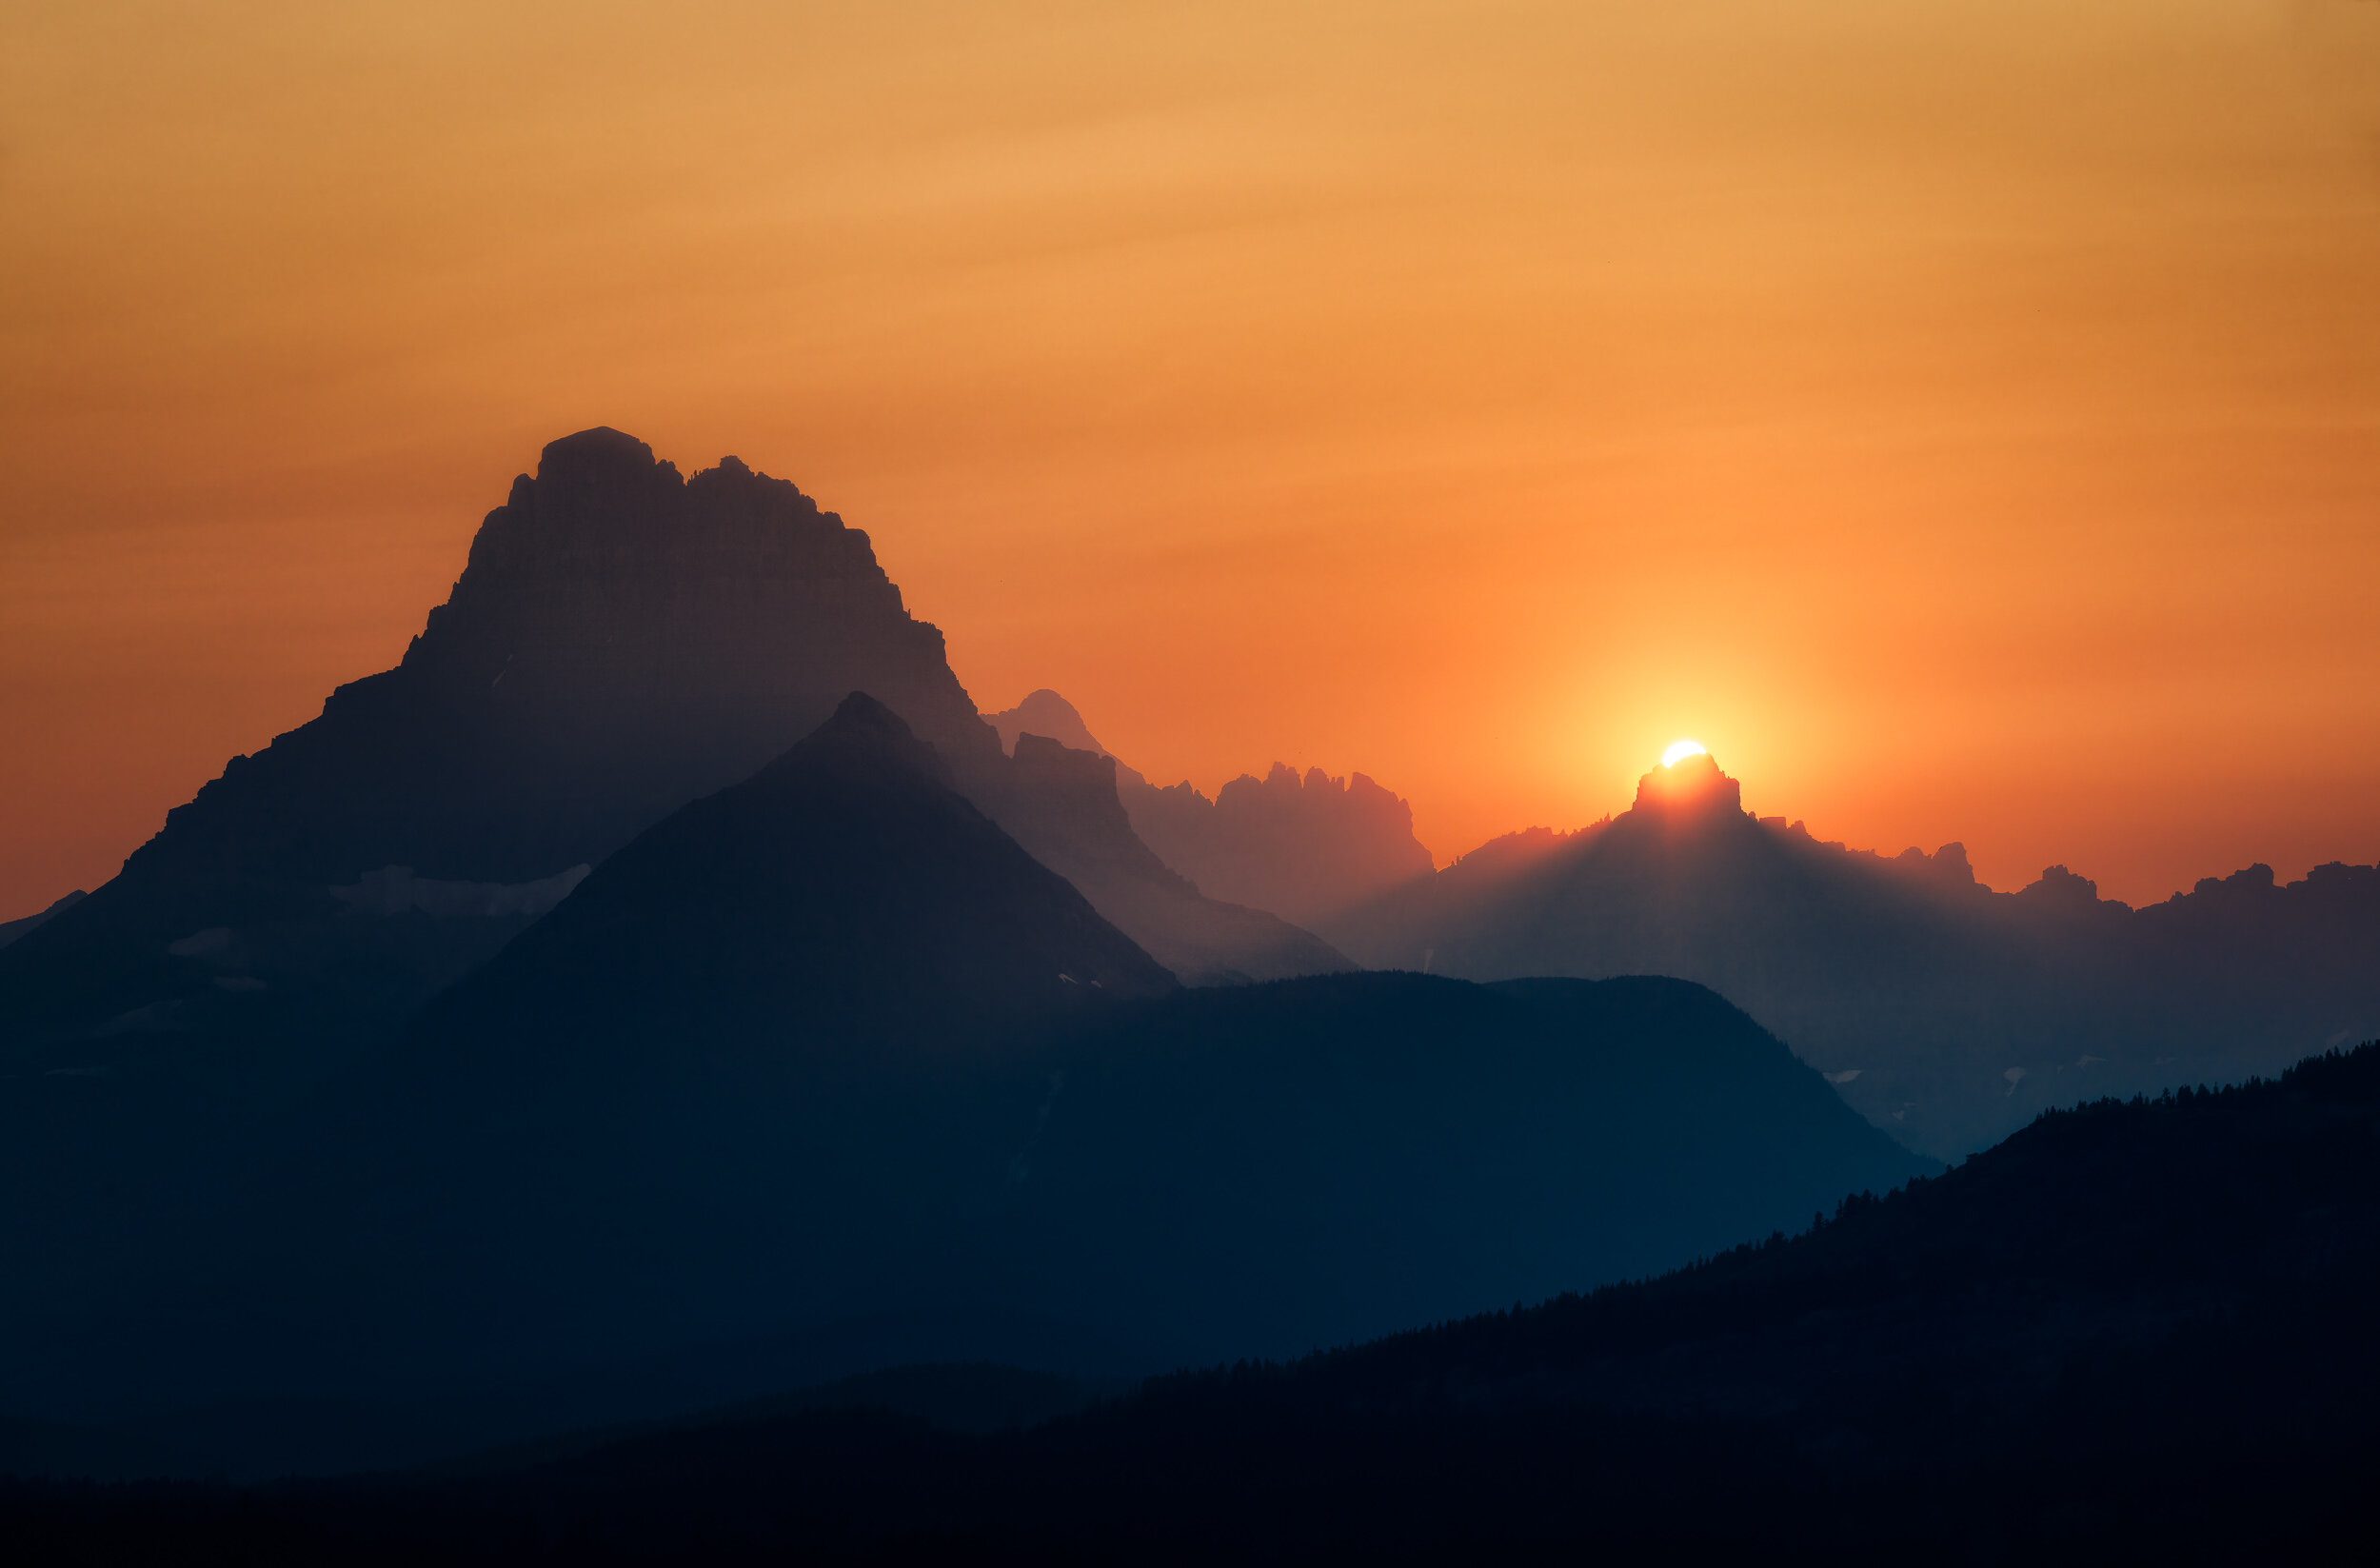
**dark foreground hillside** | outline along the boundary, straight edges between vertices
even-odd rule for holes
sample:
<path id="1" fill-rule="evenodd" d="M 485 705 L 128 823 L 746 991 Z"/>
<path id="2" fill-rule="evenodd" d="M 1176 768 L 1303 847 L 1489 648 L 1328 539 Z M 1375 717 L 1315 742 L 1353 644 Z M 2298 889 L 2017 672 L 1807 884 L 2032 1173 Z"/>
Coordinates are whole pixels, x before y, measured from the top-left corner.
<path id="1" fill-rule="evenodd" d="M 942 760 L 885 706 L 855 692 L 827 724 L 748 780 L 681 808 L 616 852 L 492 961 L 420 1013 L 391 1042 L 252 1140 L 232 1196 L 148 1248 L 103 1248 L 83 1293 L 22 1265 L 0 1293 L 0 1461 L 47 1472 L 327 1473 L 417 1462 L 590 1424 L 662 1417 L 905 1362 L 984 1360 L 1121 1378 L 1235 1357 L 1288 1355 L 1662 1268 L 1802 1217 L 1842 1192 L 1936 1168 L 1867 1124 L 1778 1041 L 1713 993 L 1676 980 L 1533 981 L 1490 986 L 1410 974 L 1337 975 L 1190 991 L 946 782 Z"/>
<path id="2" fill-rule="evenodd" d="M 2380 1045 L 2301 1063 L 2277 1082 L 2054 1113 L 1949 1174 L 1879 1199 L 1854 1198 L 1804 1235 L 1739 1248 L 1657 1280 L 1464 1320 L 1284 1366 L 1243 1366 L 1151 1381 L 1131 1397 L 1027 1430 L 969 1434 L 884 1409 L 754 1417 L 636 1435 L 545 1463 L 266 1490 L 19 1487 L 7 1496 L 10 1536 L 59 1558 L 169 1548 L 177 1560 L 1308 1560 L 1319 1557 L 1471 1561 L 1793 1558 L 1832 1562 L 2367 1560 L 2380 1535 L 2371 1508 L 2380 1463 L 2380 1368 L 2370 1307 L 2380 1280 Z"/>

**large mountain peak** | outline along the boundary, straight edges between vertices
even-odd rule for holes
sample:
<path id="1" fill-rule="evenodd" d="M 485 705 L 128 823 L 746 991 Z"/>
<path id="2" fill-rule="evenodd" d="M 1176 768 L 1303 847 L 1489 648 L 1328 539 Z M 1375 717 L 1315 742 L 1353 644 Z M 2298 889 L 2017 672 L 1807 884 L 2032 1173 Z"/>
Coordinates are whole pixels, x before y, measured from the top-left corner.
<path id="1" fill-rule="evenodd" d="M 480 526 L 465 571 L 395 669 L 339 688 L 320 718 L 228 769 L 133 862 L 169 865 L 236 857 L 244 871 L 340 882 L 391 863 L 432 877 L 507 883 L 598 860 L 679 804 L 749 775 L 820 724 L 853 689 L 866 689 L 955 761 L 994 752 L 997 743 L 947 665 L 940 631 L 909 616 L 866 538 L 787 483 L 729 459 L 688 479 L 632 436 L 600 427 L 554 441 Z"/>
<path id="2" fill-rule="evenodd" d="M 739 726 L 762 717 L 768 738 L 738 748 L 752 767 L 822 721 L 845 690 L 868 687 L 946 750 L 982 749 L 990 742 L 945 662 L 940 633 L 911 618 L 863 531 L 848 527 L 792 485 L 729 458 L 687 480 L 635 438 L 600 427 L 548 445 L 533 476 L 516 478 L 506 504 L 486 515 L 448 603 L 434 611 L 405 663 L 426 678 L 486 689 L 499 705 L 557 702 L 664 720 L 693 705 Z"/>

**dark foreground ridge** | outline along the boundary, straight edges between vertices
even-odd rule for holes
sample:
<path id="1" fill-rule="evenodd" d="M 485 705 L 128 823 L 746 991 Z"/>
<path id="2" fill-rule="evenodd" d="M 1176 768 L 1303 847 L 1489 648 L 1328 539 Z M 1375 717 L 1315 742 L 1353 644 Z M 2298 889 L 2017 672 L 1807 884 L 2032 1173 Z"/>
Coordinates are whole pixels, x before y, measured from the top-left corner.
<path id="1" fill-rule="evenodd" d="M 681 807 L 614 853 L 487 964 L 430 1003 L 387 1044 L 243 1143 L 222 1198 L 143 1248 L 92 1249 L 89 1289 L 30 1276 L 0 1350 L 0 1411 L 177 1447 L 197 1473 L 393 1462 L 788 1388 L 787 1364 L 828 1375 L 916 1360 L 1015 1360 L 1025 1343 L 1057 1348 L 1043 1369 L 1131 1376 L 1236 1355 L 1284 1355 L 1662 1267 L 1796 1219 L 1841 1193 L 1934 1168 L 1865 1123 L 1781 1043 L 1710 991 L 1671 980 L 1490 985 L 1401 974 L 1339 975 L 1189 991 L 945 779 L 944 760 L 881 703 L 854 692 L 825 724 L 745 781 Z M 870 1353 L 830 1353 L 857 1322 L 913 1324 Z M 751 1360 L 727 1346 L 773 1339 L 815 1351 Z"/>
<path id="2" fill-rule="evenodd" d="M 990 1436 L 929 1419 L 914 1387 L 858 1410 L 747 1415 L 473 1472 L 266 1489 L 16 1487 L 7 1497 L 14 1537 L 60 1552 L 173 1546 L 178 1559 L 558 1560 L 1300 1561 L 1349 1554 L 1379 1560 L 1787 1560 L 1826 1562 L 2365 1560 L 2380 1533 L 2368 1505 L 2380 1465 L 2380 1361 L 2368 1313 L 2380 1274 L 2380 1045 L 2305 1062 L 2274 1081 L 2056 1112 L 1944 1177 L 1846 1201 L 1802 1235 L 1745 1245 L 1659 1279 L 1446 1324 L 1286 1365 L 1249 1364 L 1159 1379 L 1088 1413 Z"/>

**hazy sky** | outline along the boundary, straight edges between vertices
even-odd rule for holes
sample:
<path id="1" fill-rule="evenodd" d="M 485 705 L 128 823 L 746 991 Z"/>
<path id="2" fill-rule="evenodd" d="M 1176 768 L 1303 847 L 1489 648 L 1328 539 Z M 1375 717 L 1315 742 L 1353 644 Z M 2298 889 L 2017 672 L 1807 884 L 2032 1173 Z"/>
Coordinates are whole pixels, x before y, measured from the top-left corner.
<path id="1" fill-rule="evenodd" d="M 547 439 L 597 423 L 631 430 L 689 471 L 735 452 L 862 526 L 986 710 L 1052 685 L 1142 771 L 1206 786 L 1274 761 L 1367 771 L 1414 801 L 1420 836 L 1443 860 L 1507 827 L 1577 824 L 1619 808 L 1667 741 L 1695 735 L 1745 784 L 1746 804 L 1865 847 L 1964 840 L 1987 882 L 2017 886 L 2055 860 L 2138 902 L 2242 864 L 2380 857 L 2380 6 L 2372 0 L 1664 0 L 1659 4 L 9 4 L 0 36 L 0 918 L 100 880 L 226 760 L 312 716 L 331 685 L 390 665 L 460 569 L 470 532 Z"/>

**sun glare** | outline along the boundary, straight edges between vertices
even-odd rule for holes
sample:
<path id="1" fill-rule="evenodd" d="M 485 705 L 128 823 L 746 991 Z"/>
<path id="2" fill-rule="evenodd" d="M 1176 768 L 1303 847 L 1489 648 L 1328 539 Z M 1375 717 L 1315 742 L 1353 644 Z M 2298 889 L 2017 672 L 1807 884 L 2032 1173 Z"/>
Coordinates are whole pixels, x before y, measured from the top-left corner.
<path id="1" fill-rule="evenodd" d="M 1662 766 L 1670 767 L 1688 757 L 1706 754 L 1706 748 L 1697 742 L 1690 739 L 1681 739 L 1669 745 L 1661 755 Z"/>

